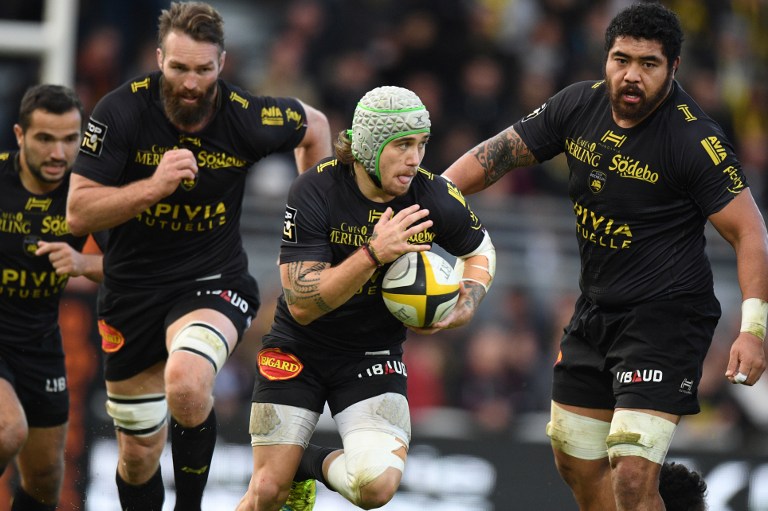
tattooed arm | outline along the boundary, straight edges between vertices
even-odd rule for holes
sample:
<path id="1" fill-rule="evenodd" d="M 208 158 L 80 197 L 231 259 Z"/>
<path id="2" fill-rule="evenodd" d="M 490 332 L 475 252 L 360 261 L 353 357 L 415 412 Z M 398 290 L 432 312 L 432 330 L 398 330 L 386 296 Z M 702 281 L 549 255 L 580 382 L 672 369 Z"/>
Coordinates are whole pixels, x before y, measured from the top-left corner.
<path id="1" fill-rule="evenodd" d="M 426 244 L 408 244 L 408 238 L 432 226 L 432 220 L 424 220 L 430 211 L 413 204 L 393 215 L 392 209 L 388 207 L 376 224 L 372 235 L 367 244 L 368 248 L 361 247 L 335 266 L 328 262 L 302 261 L 280 264 L 281 280 L 285 300 L 292 316 L 300 325 L 306 325 L 344 304 L 369 280 L 382 264 L 388 263 L 407 252 L 428 250 L 430 246 Z"/>
<path id="2" fill-rule="evenodd" d="M 481 143 L 463 155 L 442 174 L 455 183 L 464 194 L 470 194 L 478 192 L 490 186 L 511 170 L 515 168 L 528 166 L 538 163 L 526 145 L 511 126 L 503 131 Z"/>

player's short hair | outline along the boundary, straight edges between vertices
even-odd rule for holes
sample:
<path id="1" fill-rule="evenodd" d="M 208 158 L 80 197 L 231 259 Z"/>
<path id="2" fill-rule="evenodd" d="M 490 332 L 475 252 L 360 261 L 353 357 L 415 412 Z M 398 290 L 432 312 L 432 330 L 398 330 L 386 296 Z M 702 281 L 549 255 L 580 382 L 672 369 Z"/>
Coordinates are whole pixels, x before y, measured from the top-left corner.
<path id="1" fill-rule="evenodd" d="M 219 12 L 209 4 L 202 2 L 172 2 L 169 8 L 161 11 L 158 22 L 158 46 L 162 48 L 166 37 L 171 32 L 175 30 L 187 35 L 196 41 L 211 43 L 217 45 L 220 53 L 224 50 L 224 40 L 223 19 Z"/>
<path id="2" fill-rule="evenodd" d="M 673 462 L 666 462 L 661 466 L 659 491 L 667 511 L 704 511 L 708 508 L 706 502 L 707 484 L 699 473 L 690 469 L 684 465 Z"/>
<path id="3" fill-rule="evenodd" d="M 659 3 L 652 2 L 636 3 L 618 13 L 610 23 L 605 33 L 605 50 L 607 54 L 613 46 L 617 37 L 630 37 L 658 41 L 662 44 L 662 51 L 668 61 L 668 67 L 672 67 L 674 60 L 680 56 L 683 39 L 683 32 L 677 15 L 671 10 Z"/>
<path id="4" fill-rule="evenodd" d="M 57 115 L 64 114 L 76 108 L 83 117 L 83 106 L 78 96 L 71 88 L 60 85 L 48 84 L 40 84 L 31 87 L 26 91 L 22 98 L 20 105 L 18 123 L 22 130 L 26 131 L 31 123 L 32 113 L 36 110 L 43 110 Z"/>

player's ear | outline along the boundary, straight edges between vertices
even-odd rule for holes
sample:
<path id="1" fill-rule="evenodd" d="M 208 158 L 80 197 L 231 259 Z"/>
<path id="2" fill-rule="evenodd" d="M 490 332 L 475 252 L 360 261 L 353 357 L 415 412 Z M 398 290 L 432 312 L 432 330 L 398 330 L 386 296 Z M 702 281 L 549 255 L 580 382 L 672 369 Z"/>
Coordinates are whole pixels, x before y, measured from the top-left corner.
<path id="1" fill-rule="evenodd" d="M 161 48 L 157 48 L 156 51 L 156 55 L 158 67 L 161 71 L 162 70 L 163 58 L 163 52 Z"/>
<path id="2" fill-rule="evenodd" d="M 226 58 L 226 51 L 222 51 L 219 58 L 219 73 L 221 73 L 224 67 L 225 62 Z"/>

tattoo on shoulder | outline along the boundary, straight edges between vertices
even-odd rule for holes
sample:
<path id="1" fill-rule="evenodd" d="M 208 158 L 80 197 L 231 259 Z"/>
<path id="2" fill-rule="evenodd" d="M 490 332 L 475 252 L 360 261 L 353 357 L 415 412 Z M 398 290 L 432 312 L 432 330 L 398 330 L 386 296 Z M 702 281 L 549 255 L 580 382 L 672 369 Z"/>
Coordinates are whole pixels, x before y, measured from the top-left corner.
<path id="1" fill-rule="evenodd" d="M 492 138 L 472 149 L 472 153 L 484 169 L 485 175 L 485 187 L 491 185 L 512 169 L 536 164 L 536 160 L 526 145 L 511 126 Z"/>

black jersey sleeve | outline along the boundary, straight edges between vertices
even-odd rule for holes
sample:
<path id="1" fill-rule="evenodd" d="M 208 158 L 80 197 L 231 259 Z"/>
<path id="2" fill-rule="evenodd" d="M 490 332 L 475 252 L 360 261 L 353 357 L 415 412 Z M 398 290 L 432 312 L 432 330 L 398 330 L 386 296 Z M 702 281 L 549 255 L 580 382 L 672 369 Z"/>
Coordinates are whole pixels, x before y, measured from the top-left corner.
<path id="1" fill-rule="evenodd" d="M 673 178 L 678 180 L 677 185 L 687 193 L 698 206 L 705 218 L 719 211 L 748 186 L 747 181 L 733 147 L 718 124 L 709 118 L 701 111 L 693 113 L 697 120 L 679 126 L 675 133 L 673 144 L 678 147 L 679 167 Z"/>
<path id="2" fill-rule="evenodd" d="M 124 86 L 115 90 L 108 94 L 98 102 L 86 125 L 78 155 L 74 166 L 73 172 L 104 185 L 117 186 L 124 184 L 123 172 L 130 153 L 134 132 L 140 128 L 141 94 L 149 94 L 148 91 L 140 91 L 129 95 Z"/>
<path id="3" fill-rule="evenodd" d="M 285 211 L 279 261 L 280 264 L 299 261 L 310 261 L 333 262 L 332 252 L 328 242 L 329 204 L 325 201 L 329 195 L 323 188 L 324 181 L 319 179 L 320 174 L 310 170 L 295 178 L 289 190 Z"/>
<path id="4" fill-rule="evenodd" d="M 565 143 L 566 124 L 571 116 L 598 90 L 603 82 L 579 82 L 566 87 L 550 98 L 542 105 L 512 125 L 539 163 L 551 159 L 564 151 Z"/>
<path id="5" fill-rule="evenodd" d="M 471 253 L 480 245 L 484 237 L 485 230 L 479 218 L 475 214 L 459 189 L 449 179 L 436 175 L 431 175 L 433 179 L 426 182 L 430 183 L 429 201 L 423 201 L 430 210 L 429 218 L 433 219 L 435 231 L 437 235 L 435 242 L 452 255 L 459 257 Z"/>

